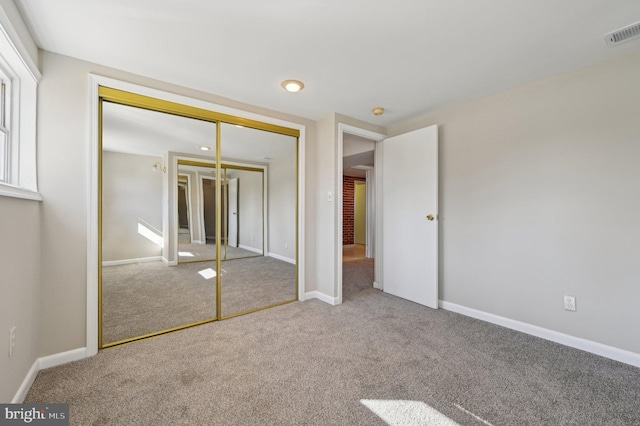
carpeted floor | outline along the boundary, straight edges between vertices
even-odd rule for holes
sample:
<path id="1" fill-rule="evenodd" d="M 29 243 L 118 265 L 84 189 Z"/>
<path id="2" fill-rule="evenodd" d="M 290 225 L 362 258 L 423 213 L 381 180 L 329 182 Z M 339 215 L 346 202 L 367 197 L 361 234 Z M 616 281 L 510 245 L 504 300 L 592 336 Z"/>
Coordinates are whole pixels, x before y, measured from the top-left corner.
<path id="1" fill-rule="evenodd" d="M 190 262 L 199 262 L 205 260 L 216 260 L 216 243 L 200 244 L 181 242 L 178 244 L 179 262 L 183 263 Z M 223 260 L 262 256 L 262 254 L 241 248 L 235 247 L 224 246 L 220 248 L 222 249 L 221 256 Z"/>
<path id="2" fill-rule="evenodd" d="M 200 326 L 100 352 L 95 357 L 40 372 L 25 401 L 32 403 L 71 403 L 71 424 L 78 425 L 385 425 L 435 424 L 439 425 L 640 425 L 640 369 L 443 310 L 433 310 L 359 284 L 344 291 L 344 304 L 334 307 L 317 300 L 298 302 L 223 321 Z M 345 277 L 352 273 L 345 263 Z"/>
<path id="3" fill-rule="evenodd" d="M 186 263 L 167 268 L 162 262 L 145 263 L 103 267 L 103 343 L 111 343 L 216 317 L 216 278 L 205 279 L 198 272 L 215 266 L 215 262 Z M 270 257 L 257 257 L 222 262 L 222 315 L 227 316 L 282 302 L 296 299 L 296 287 L 295 266 Z"/>

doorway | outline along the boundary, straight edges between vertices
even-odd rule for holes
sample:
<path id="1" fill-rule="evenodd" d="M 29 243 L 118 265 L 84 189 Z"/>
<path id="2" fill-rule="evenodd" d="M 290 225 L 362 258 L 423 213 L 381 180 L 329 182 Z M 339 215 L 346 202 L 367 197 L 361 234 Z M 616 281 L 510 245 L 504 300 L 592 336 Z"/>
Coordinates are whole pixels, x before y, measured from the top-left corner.
<path id="1" fill-rule="evenodd" d="M 344 132 L 342 139 L 342 214 L 342 235 L 341 284 L 343 301 L 357 297 L 361 292 L 373 288 L 375 279 L 373 247 L 375 239 L 374 225 L 375 221 L 375 209 L 373 205 L 373 197 L 368 194 L 369 190 L 375 187 L 374 179 L 375 175 L 374 161 L 375 157 L 375 140 Z"/>

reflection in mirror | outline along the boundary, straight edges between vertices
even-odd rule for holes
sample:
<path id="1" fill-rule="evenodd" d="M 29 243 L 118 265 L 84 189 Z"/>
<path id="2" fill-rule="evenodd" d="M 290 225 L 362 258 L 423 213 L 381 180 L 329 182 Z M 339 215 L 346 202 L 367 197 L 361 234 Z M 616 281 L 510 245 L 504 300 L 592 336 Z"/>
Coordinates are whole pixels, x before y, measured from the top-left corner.
<path id="1" fill-rule="evenodd" d="M 178 258 L 180 263 L 216 260 L 216 245 L 219 239 L 221 243 L 221 260 L 263 256 L 263 187 L 263 167 L 249 167 L 242 171 L 223 164 L 221 170 L 221 213 L 223 222 L 221 238 L 216 237 L 216 176 L 215 167 L 188 160 L 178 160 L 178 176 L 184 176 L 198 185 L 196 189 L 188 192 L 189 198 L 187 209 L 193 212 L 190 217 L 192 223 L 190 240 L 178 237 Z M 177 202 L 180 203 L 180 188 L 181 184 L 179 179 Z M 182 221 L 178 207 L 178 222 Z M 180 223 L 178 232 L 183 232 Z"/>
<path id="2" fill-rule="evenodd" d="M 297 137 L 225 123 L 213 122 L 221 115 L 198 112 L 196 119 L 117 104 L 102 100 L 101 141 L 100 239 L 101 243 L 100 290 L 100 348 L 197 324 L 233 316 L 297 300 Z M 188 115 L 191 111 L 146 98 L 137 100 L 138 104 Z M 259 128 L 295 134 L 292 130 L 243 119 L 230 118 Z"/>
<path id="3" fill-rule="evenodd" d="M 102 190 L 101 194 L 102 220 L 101 236 L 102 242 L 101 294 L 102 308 L 102 347 L 143 336 L 216 318 L 216 293 L 215 262 L 173 266 L 167 251 L 167 232 L 164 218 L 169 210 L 167 203 L 168 177 L 167 158 L 169 151 L 202 156 L 201 145 L 215 146 L 216 124 L 107 102 L 102 103 Z M 190 207 L 193 196 L 193 182 L 188 175 L 178 176 L 177 210 L 179 224 L 178 241 L 192 241 L 194 213 Z"/>
<path id="4" fill-rule="evenodd" d="M 297 249 L 297 138 L 265 131 L 221 123 L 221 156 L 226 167 L 220 183 L 230 207 L 222 208 L 223 229 L 227 237 L 227 257 L 222 259 L 221 273 L 222 289 L 222 317 L 228 317 L 288 302 L 297 299 L 297 279 L 296 275 Z M 234 258 L 228 255 L 237 248 L 257 253 L 258 257 Z M 236 202 L 238 207 L 238 215 L 233 215 Z M 262 169 L 264 173 L 259 173 L 254 169 Z"/>
<path id="5" fill-rule="evenodd" d="M 178 178 L 178 198 L 177 196 L 178 212 L 179 232 L 178 239 L 178 243 L 191 243 L 192 240 L 190 228 L 189 187 L 189 175 L 179 175 Z"/>

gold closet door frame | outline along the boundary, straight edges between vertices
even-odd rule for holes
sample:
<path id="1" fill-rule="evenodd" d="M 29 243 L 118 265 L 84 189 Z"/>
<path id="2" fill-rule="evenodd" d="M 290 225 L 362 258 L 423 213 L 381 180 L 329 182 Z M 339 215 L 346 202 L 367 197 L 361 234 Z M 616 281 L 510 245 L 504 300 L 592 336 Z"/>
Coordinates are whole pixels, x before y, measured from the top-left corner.
<path id="1" fill-rule="evenodd" d="M 220 176 L 221 166 L 221 123 L 227 123 L 289 136 L 296 137 L 296 300 L 298 296 L 298 199 L 299 191 L 298 172 L 299 130 L 226 114 L 142 95 L 104 86 L 98 86 L 98 110 L 99 114 L 98 133 L 98 348 L 103 349 L 161 335 L 171 332 L 224 319 L 221 315 L 221 274 L 220 243 L 216 249 L 216 318 L 192 323 L 115 342 L 103 344 L 103 296 L 102 265 L 103 253 L 102 244 L 103 240 L 102 235 L 103 210 L 102 202 L 103 180 L 103 102 L 107 102 L 185 117 L 209 122 L 216 123 L 216 175 Z M 219 178 L 216 182 L 216 216 L 220 218 L 221 208 L 221 186 Z M 216 234 L 220 236 L 221 228 L 221 221 L 216 219 Z M 268 307 L 241 313 L 245 314 L 272 307 Z"/>

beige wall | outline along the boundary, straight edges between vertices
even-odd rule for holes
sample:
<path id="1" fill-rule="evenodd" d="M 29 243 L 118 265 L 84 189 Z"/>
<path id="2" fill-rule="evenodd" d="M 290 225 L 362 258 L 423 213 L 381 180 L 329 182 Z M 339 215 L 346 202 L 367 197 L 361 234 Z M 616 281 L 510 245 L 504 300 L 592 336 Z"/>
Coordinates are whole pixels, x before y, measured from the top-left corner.
<path id="1" fill-rule="evenodd" d="M 263 196 L 263 172 L 236 170 L 232 176 L 238 178 L 238 201 L 239 227 L 238 244 L 245 247 L 249 247 L 263 252 L 263 229 L 264 225 L 263 214 L 264 209 Z M 295 203 L 293 208 L 295 212 Z"/>
<path id="2" fill-rule="evenodd" d="M 315 242 L 315 254 L 317 267 L 315 281 L 317 287 L 305 289 L 309 291 L 315 290 L 332 297 L 336 295 L 334 283 L 336 279 L 335 263 L 335 243 L 336 239 L 335 230 L 335 196 L 337 187 L 335 182 L 336 166 L 335 146 L 336 142 L 336 128 L 335 113 L 317 122 L 317 129 L 316 144 L 314 153 L 316 162 L 316 174 L 315 179 L 318 184 L 315 196 L 315 202 L 316 226 L 317 230 Z M 330 190 L 334 201 L 328 202 L 328 191 Z"/>
<path id="3" fill-rule="evenodd" d="M 0 196 L 0 358 L 0 402 L 11 402 L 28 372 L 38 357 L 38 350 L 41 333 L 39 318 L 40 306 L 51 303 L 41 298 L 40 293 L 41 235 L 41 202 Z M 36 45 L 12 0 L 0 0 L 0 5 L 34 63 L 38 64 L 37 49 Z M 9 330 L 16 326 L 16 344 L 13 356 L 9 358 Z M 2 18 L 3 25 L 10 24 Z"/>
<path id="4" fill-rule="evenodd" d="M 153 168 L 154 163 L 163 161 L 162 157 L 147 156 L 103 151 L 103 232 L 102 237 L 104 262 L 162 256 L 162 246 L 153 242 L 138 232 L 138 225 L 141 224 L 162 237 L 162 215 L 163 173 Z"/>
<path id="5" fill-rule="evenodd" d="M 39 312 L 41 300 L 40 291 L 40 202 L 6 197 L 0 197 L 0 272 L 0 329 L 1 333 L 0 346 L 0 402 L 11 402 L 19 387 L 38 355 L 39 325 Z M 9 358 L 9 332 L 12 327 L 16 327 L 16 343 L 13 356 Z M 45 305 L 51 303 L 46 300 Z"/>
<path id="6" fill-rule="evenodd" d="M 268 233 L 268 252 L 290 259 L 296 259 L 296 246 L 295 242 L 296 234 L 296 176 L 295 153 L 291 156 L 271 161 L 268 168 L 268 201 L 268 222 L 269 226 Z"/>
<path id="7" fill-rule="evenodd" d="M 640 257 L 640 126 L 640 54 L 633 54 L 560 75 L 456 107 L 447 109 L 389 129 L 391 136 L 434 123 L 440 125 L 440 297 L 446 301 L 639 353 L 640 339 L 630 332 L 640 324 L 638 265 Z M 563 294 L 576 296 L 577 312 L 563 311 Z"/>
<path id="8" fill-rule="evenodd" d="M 337 151 L 338 127 L 340 123 L 379 133 L 385 134 L 385 128 L 367 123 L 339 114 L 334 113 L 318 121 L 316 125 L 315 168 L 315 179 L 317 185 L 311 199 L 315 202 L 316 226 L 315 254 L 316 260 L 315 265 L 322 266 L 315 271 L 315 279 L 316 287 L 306 291 L 315 290 L 335 299 L 338 294 L 338 272 L 335 267 L 337 258 L 342 253 L 336 253 L 337 245 L 341 246 L 343 242 L 338 239 L 337 217 L 342 207 L 341 203 L 336 203 L 336 195 L 342 184 L 342 177 L 338 181 L 337 176 L 341 176 L 342 170 L 338 171 L 338 155 Z M 332 193 L 332 201 L 328 201 L 328 192 Z"/>
<path id="9" fill-rule="evenodd" d="M 311 121 L 246 105 L 208 94 L 153 80 L 48 52 L 41 51 L 40 61 L 43 75 L 39 90 L 38 124 L 39 146 L 39 179 L 42 193 L 44 197 L 42 227 L 42 298 L 51 301 L 42 310 L 40 355 L 49 355 L 85 346 L 86 310 L 87 212 L 89 125 L 89 101 L 88 74 L 93 73 L 257 113 L 307 125 L 307 142 L 310 147 L 314 146 L 315 127 Z M 306 222 L 308 244 L 313 244 L 315 227 L 309 218 Z M 306 189 L 313 197 L 314 176 L 306 176 Z M 313 288 L 314 277 L 307 275 L 307 285 Z M 306 164 L 312 163 L 314 157 L 306 157 Z M 307 274 L 314 269 L 307 267 Z"/>

